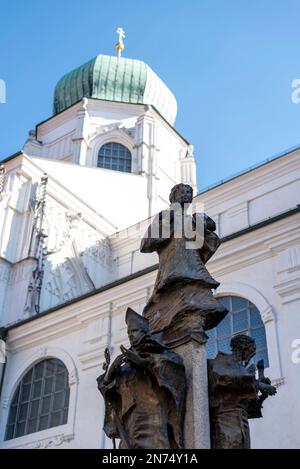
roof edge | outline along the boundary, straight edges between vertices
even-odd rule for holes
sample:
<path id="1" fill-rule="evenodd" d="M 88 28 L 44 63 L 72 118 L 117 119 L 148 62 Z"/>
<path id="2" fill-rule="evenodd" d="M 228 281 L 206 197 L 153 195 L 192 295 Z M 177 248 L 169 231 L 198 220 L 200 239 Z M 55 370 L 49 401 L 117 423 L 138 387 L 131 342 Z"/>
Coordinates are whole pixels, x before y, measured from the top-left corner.
<path id="1" fill-rule="evenodd" d="M 289 148 L 273 156 L 251 166 L 239 172 L 227 177 L 208 186 L 203 189 L 195 195 L 198 196 L 208 192 L 222 185 L 248 173 L 266 165 L 270 163 L 286 156 L 300 149 L 300 144 L 298 144 Z"/>
<path id="2" fill-rule="evenodd" d="M 188 145 L 190 145 L 190 142 L 184 138 L 180 132 L 171 124 L 167 120 L 158 110 L 153 104 L 135 103 L 126 103 L 122 101 L 114 101 L 96 98 L 93 98 L 89 97 L 88 100 L 92 100 L 101 102 L 121 104 L 125 106 L 142 106 L 147 107 L 145 106 L 151 107 L 174 132 Z M 67 108 L 60 112 L 51 116 L 48 118 L 38 123 L 35 127 L 36 131 L 36 135 L 38 135 L 38 128 L 52 119 L 56 117 L 61 115 L 63 113 L 82 102 L 82 98 Z"/>
<path id="3" fill-rule="evenodd" d="M 0 164 L 3 164 L 17 157 L 22 155 L 25 156 L 25 152 L 24 154 L 23 150 L 19 150 L 19 151 L 13 154 L 2 160 L 0 160 Z"/>

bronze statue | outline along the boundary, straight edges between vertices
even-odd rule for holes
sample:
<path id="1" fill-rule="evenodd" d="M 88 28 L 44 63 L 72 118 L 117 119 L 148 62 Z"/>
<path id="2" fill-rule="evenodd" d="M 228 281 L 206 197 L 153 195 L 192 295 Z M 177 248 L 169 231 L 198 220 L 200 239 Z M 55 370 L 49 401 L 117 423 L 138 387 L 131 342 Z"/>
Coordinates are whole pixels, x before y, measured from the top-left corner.
<path id="1" fill-rule="evenodd" d="M 270 380 L 264 376 L 263 367 L 263 361 L 258 362 L 258 379 L 256 379 L 254 365 L 248 366 L 251 359 L 255 355 L 256 347 L 254 339 L 244 334 L 232 337 L 231 344 L 232 354 L 219 352 L 216 358 L 208 361 L 209 403 L 210 409 L 211 443 L 212 449 L 250 449 L 250 436 L 248 419 L 261 417 L 262 402 L 269 396 L 276 394 L 276 388 L 272 386 Z"/>
<path id="2" fill-rule="evenodd" d="M 185 371 L 182 359 L 179 355 L 169 350 L 163 343 L 159 334 L 150 334 L 149 329 L 149 321 L 128 307 L 126 315 L 126 320 L 131 347 L 127 349 L 121 345 L 121 353 L 110 366 L 110 357 L 106 349 L 106 363 L 104 367 L 105 371 L 97 380 L 99 390 L 105 399 L 105 412 L 104 431 L 109 438 L 121 439 L 119 448 L 135 449 L 139 448 L 150 449 L 174 449 L 183 448 L 183 421 L 184 417 L 186 388 Z"/>
<path id="3" fill-rule="evenodd" d="M 215 327 L 225 316 L 227 311 L 212 294 L 212 289 L 218 288 L 219 284 L 208 272 L 205 265 L 220 245 L 220 240 L 215 232 L 216 228 L 215 222 L 205 214 L 197 213 L 189 215 L 187 211 L 193 197 L 193 189 L 187 184 L 177 184 L 171 191 L 170 196 L 171 208 L 160 212 L 154 219 L 141 242 L 141 252 L 146 253 L 156 251 L 159 256 L 159 267 L 153 293 L 143 311 L 143 316 L 149 319 L 150 330 L 155 332 L 162 331 L 164 339 L 168 341 L 181 337 L 194 331 L 201 331 Z"/>

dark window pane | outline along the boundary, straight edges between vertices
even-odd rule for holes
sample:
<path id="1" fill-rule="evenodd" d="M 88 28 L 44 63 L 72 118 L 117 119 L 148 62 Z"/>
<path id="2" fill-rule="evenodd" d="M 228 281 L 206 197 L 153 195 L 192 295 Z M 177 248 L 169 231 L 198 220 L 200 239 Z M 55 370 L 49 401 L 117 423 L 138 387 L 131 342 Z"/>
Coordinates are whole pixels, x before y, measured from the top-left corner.
<path id="1" fill-rule="evenodd" d="M 56 366 L 54 362 L 53 364 L 53 360 L 48 360 L 46 366 L 46 376 L 50 376 L 54 374 L 55 370 L 55 366 Z"/>
<path id="2" fill-rule="evenodd" d="M 33 369 L 32 369 L 24 376 L 23 381 L 24 385 L 26 383 L 30 383 L 32 379 Z"/>
<path id="3" fill-rule="evenodd" d="M 217 334 L 218 338 L 220 338 L 229 337 L 230 339 L 231 333 L 230 317 L 228 314 L 219 324 L 217 327 Z"/>
<path id="4" fill-rule="evenodd" d="M 225 338 L 227 339 L 222 339 L 218 340 L 218 350 L 224 352 L 229 352 L 231 351 L 230 346 L 230 338 Z"/>
<path id="5" fill-rule="evenodd" d="M 26 422 L 21 422 L 16 425 L 16 435 L 14 436 L 18 437 L 23 436 L 25 433 L 25 426 Z"/>
<path id="6" fill-rule="evenodd" d="M 216 356 L 217 352 L 217 345 L 215 339 L 211 338 L 212 339 L 208 339 L 208 341 L 206 345 L 207 357 L 209 359 L 213 358 Z"/>
<path id="7" fill-rule="evenodd" d="M 56 410 L 62 409 L 64 406 L 64 399 L 65 393 L 63 392 L 59 392 L 61 393 L 54 394 L 53 408 L 54 412 Z"/>
<path id="8" fill-rule="evenodd" d="M 264 366 L 265 368 L 269 367 L 269 363 L 268 358 L 267 351 L 265 348 L 264 350 L 258 351 L 256 354 L 255 358 L 255 362 L 256 364 L 259 360 L 263 360 L 264 362 Z"/>
<path id="9" fill-rule="evenodd" d="M 256 345 L 257 351 L 266 347 L 266 339 L 265 330 L 263 326 L 262 328 L 256 329 L 251 331 L 250 335 L 255 339 Z"/>
<path id="10" fill-rule="evenodd" d="M 247 307 L 247 302 L 244 298 L 236 297 L 232 297 L 232 311 L 238 311 Z"/>
<path id="11" fill-rule="evenodd" d="M 248 329 L 248 315 L 247 310 L 244 310 L 233 314 L 233 333 L 236 333 L 249 330 Z"/>
<path id="12" fill-rule="evenodd" d="M 39 404 L 40 400 L 38 399 L 39 400 L 32 401 L 31 404 L 30 414 L 29 417 L 30 419 L 37 418 L 38 414 Z"/>
<path id="13" fill-rule="evenodd" d="M 52 426 L 56 426 L 61 424 L 62 420 L 62 411 L 58 412 L 56 412 L 51 415 L 51 421 L 50 425 Z"/>
<path id="14" fill-rule="evenodd" d="M 64 389 L 66 385 L 66 377 L 65 373 L 62 373 L 56 376 L 55 385 L 55 392 L 58 391 L 60 391 Z"/>
<path id="15" fill-rule="evenodd" d="M 20 407 L 18 419 L 20 421 L 26 420 L 27 419 L 28 405 L 29 405 L 27 402 L 26 404 L 22 404 Z"/>
<path id="16" fill-rule="evenodd" d="M 21 402 L 28 401 L 30 396 L 31 383 L 23 385 L 22 384 L 21 397 Z"/>
<path id="17" fill-rule="evenodd" d="M 54 426 L 50 424 L 50 427 L 49 426 L 48 419 L 49 421 L 49 416 L 47 415 L 45 416 L 40 417 L 39 423 L 39 427 L 38 430 L 40 431 L 48 428 L 51 428 L 51 426 Z"/>
<path id="18" fill-rule="evenodd" d="M 21 391 L 21 385 L 19 385 L 13 398 L 12 405 L 17 404 L 18 404 L 19 399 L 19 395 Z"/>
<path id="19" fill-rule="evenodd" d="M 212 328 L 214 329 L 207 330 L 206 333 L 209 338 L 213 338 L 215 341 L 216 337 L 216 328 Z"/>
<path id="20" fill-rule="evenodd" d="M 29 420 L 27 432 L 29 435 L 29 433 L 33 433 L 37 431 L 37 424 L 38 420 L 36 419 L 32 419 L 34 420 Z"/>
<path id="21" fill-rule="evenodd" d="M 13 437 L 14 429 L 14 425 L 8 425 L 7 427 L 6 436 L 6 440 L 12 439 Z"/>
<path id="22" fill-rule="evenodd" d="M 13 406 L 11 406 L 9 416 L 9 424 L 13 424 L 15 422 L 17 410 L 17 406 L 15 405 Z"/>
<path id="23" fill-rule="evenodd" d="M 68 415 L 68 408 L 65 408 L 63 412 L 63 417 L 62 424 L 63 424 L 67 423 Z"/>
<path id="24" fill-rule="evenodd" d="M 41 413 L 41 414 L 45 414 L 49 413 L 50 409 L 51 398 L 50 396 L 45 398 L 44 398 L 42 402 Z"/>
<path id="25" fill-rule="evenodd" d="M 99 151 L 98 156 L 97 166 L 102 168 L 122 171 L 131 172 L 131 154 L 129 150 L 124 146 L 120 144 L 111 142 L 102 146 Z"/>
<path id="26" fill-rule="evenodd" d="M 218 299 L 223 306 L 229 310 L 230 308 L 230 297 L 221 297 L 223 298 L 218 298 Z"/>
<path id="27" fill-rule="evenodd" d="M 51 361 L 51 362 L 57 366 L 61 366 L 64 367 L 64 365 L 62 361 L 56 358 L 53 358 L 49 360 Z"/>
<path id="28" fill-rule="evenodd" d="M 259 312 L 257 309 L 258 308 L 251 308 L 250 311 L 250 320 L 251 328 L 261 327 L 263 324 L 260 313 Z"/>
<path id="29" fill-rule="evenodd" d="M 54 380 L 53 377 L 50 377 L 45 379 L 45 383 L 44 394 L 47 395 L 52 393 L 53 389 Z"/>
<path id="30" fill-rule="evenodd" d="M 35 398 L 40 397 L 42 388 L 42 380 L 35 382 L 33 386 L 33 392 L 32 397 Z"/>
<path id="31" fill-rule="evenodd" d="M 34 368 L 34 379 L 36 380 L 42 378 L 43 374 L 44 366 L 44 362 L 40 362 L 42 363 L 38 363 Z"/>

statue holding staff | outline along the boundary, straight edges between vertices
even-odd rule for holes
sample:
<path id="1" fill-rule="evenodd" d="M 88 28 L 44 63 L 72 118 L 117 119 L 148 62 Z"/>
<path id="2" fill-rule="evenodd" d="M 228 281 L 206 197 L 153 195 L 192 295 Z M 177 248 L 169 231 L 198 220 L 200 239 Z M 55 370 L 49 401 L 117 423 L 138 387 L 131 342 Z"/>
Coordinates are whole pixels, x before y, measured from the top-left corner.
<path id="1" fill-rule="evenodd" d="M 148 320 L 139 315 L 129 307 L 126 314 L 126 319 L 129 340 L 131 345 L 129 349 L 121 346 L 121 354 L 110 364 L 105 365 L 105 372 L 97 380 L 99 390 L 105 399 L 105 412 L 104 431 L 109 438 L 120 439 L 120 448 L 136 449 L 141 448 L 176 449 L 183 448 L 183 422 L 185 406 L 186 383 L 184 365 L 179 355 L 169 350 L 158 335 L 150 334 Z"/>

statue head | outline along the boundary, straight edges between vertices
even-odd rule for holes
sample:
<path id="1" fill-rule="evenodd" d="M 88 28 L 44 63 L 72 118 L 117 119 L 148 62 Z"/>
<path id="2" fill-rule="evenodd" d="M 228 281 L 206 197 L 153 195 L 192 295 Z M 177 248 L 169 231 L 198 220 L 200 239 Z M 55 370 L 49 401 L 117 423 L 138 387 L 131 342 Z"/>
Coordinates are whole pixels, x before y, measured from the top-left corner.
<path id="1" fill-rule="evenodd" d="M 230 344 L 233 354 L 237 356 L 239 360 L 243 363 L 244 366 L 248 366 L 247 365 L 256 352 L 256 347 L 255 340 L 251 337 L 245 334 L 241 334 L 234 336 L 231 340 Z"/>
<path id="2" fill-rule="evenodd" d="M 127 325 L 128 336 L 131 346 L 134 346 L 139 344 L 142 338 L 149 333 L 149 321 L 145 318 L 137 313 L 132 309 L 128 307 L 126 314 L 125 320 Z"/>
<path id="3" fill-rule="evenodd" d="M 176 185 L 172 188 L 170 193 L 169 198 L 171 204 L 176 203 L 178 203 L 182 205 L 184 204 L 188 204 L 192 203 L 193 197 L 193 191 L 192 187 L 186 184 L 181 183 Z"/>

